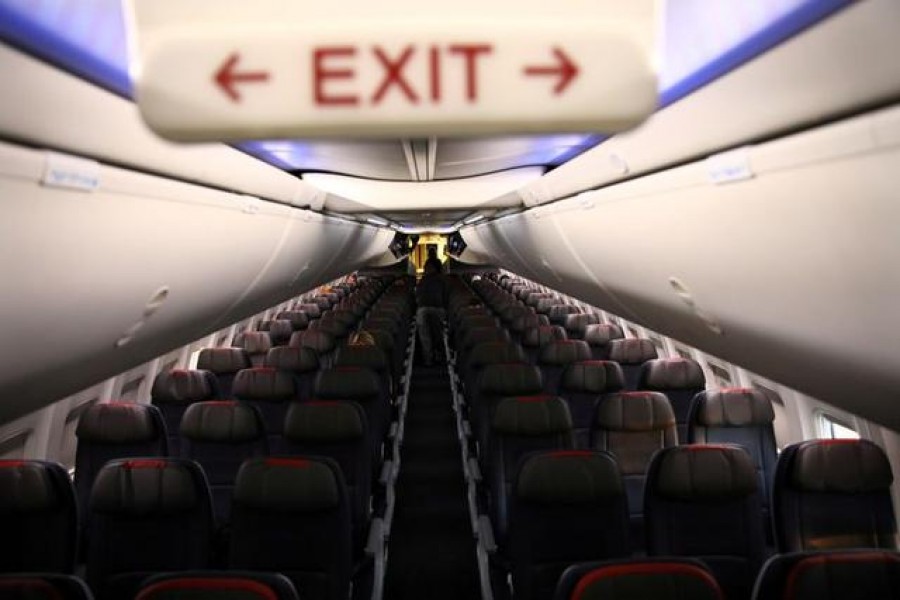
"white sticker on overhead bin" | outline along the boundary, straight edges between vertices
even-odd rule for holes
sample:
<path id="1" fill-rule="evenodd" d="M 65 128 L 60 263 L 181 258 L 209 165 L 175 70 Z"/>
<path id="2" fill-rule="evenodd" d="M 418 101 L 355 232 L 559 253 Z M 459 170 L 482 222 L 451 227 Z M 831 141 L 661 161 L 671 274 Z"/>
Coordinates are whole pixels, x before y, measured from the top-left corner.
<path id="1" fill-rule="evenodd" d="M 93 191 L 100 186 L 100 165 L 96 161 L 54 152 L 46 152 L 41 182 L 44 186 L 86 191 Z"/>
<path id="2" fill-rule="evenodd" d="M 719 184 L 734 182 L 750 179 L 754 177 L 749 155 L 749 148 L 746 147 L 710 156 L 705 160 L 709 179 L 714 183 Z"/>
<path id="3" fill-rule="evenodd" d="M 349 11 L 336 22 L 285 19 L 267 23 L 216 22 L 208 26 L 177 23 L 168 27 L 155 22 L 148 42 L 141 45 L 137 100 L 144 119 L 159 134 L 177 140 L 223 140 L 323 136 L 402 136 L 480 134 L 506 132 L 616 131 L 633 126 L 650 114 L 656 106 L 656 76 L 652 58 L 652 0 L 642 0 L 645 10 L 628 10 L 642 17 L 619 20 L 559 11 L 566 18 L 521 18 L 514 9 L 503 19 L 486 19 L 460 10 L 434 14 L 419 5 L 415 19 L 386 16 L 362 20 Z M 139 35 L 145 34 L 137 11 Z"/>

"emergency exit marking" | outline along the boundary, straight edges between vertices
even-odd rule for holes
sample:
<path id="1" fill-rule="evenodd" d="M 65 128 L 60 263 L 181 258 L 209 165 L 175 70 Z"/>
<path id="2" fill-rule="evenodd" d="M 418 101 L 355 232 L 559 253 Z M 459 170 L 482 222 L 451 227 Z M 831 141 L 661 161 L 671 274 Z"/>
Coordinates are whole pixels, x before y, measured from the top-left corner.
<path id="1" fill-rule="evenodd" d="M 479 81 L 485 72 L 485 64 L 495 49 L 491 43 L 469 43 L 444 46 L 433 45 L 423 48 L 410 44 L 395 53 L 378 45 L 364 48 L 348 45 L 315 46 L 310 52 L 312 62 L 310 87 L 315 107 L 358 107 L 362 101 L 378 107 L 389 93 L 396 94 L 412 107 L 422 102 L 440 103 L 448 89 L 457 91 L 469 103 L 477 103 L 479 99 Z M 232 52 L 214 73 L 212 80 L 230 100 L 236 103 L 241 101 L 238 84 L 268 83 L 270 74 L 263 70 L 239 70 L 240 53 Z M 579 68 L 562 48 L 555 46 L 551 49 L 554 63 L 522 66 L 522 75 L 527 78 L 535 77 L 548 78 L 553 82 L 552 93 L 558 95 L 565 92 L 579 74 Z M 359 54 L 369 51 L 380 71 L 379 84 L 368 94 L 359 89 L 357 79 Z M 427 55 L 427 72 L 424 80 L 417 80 L 407 68 L 413 58 L 419 55 Z M 447 60 L 458 61 L 463 70 L 461 79 L 445 81 L 446 70 L 442 70 L 442 64 Z M 336 91 L 342 82 L 346 83 L 353 91 Z"/>
<path id="2" fill-rule="evenodd" d="M 260 30 L 252 28 L 208 29 L 201 36 L 179 27 L 158 32 L 142 53 L 136 97 L 142 115 L 152 130 L 177 141 L 223 141 L 288 137 L 479 135 L 514 133 L 616 131 L 632 126 L 655 110 L 656 80 L 646 48 L 620 32 L 599 30 L 588 20 L 583 23 L 503 23 L 489 30 L 427 22 L 414 26 L 385 23 L 384 27 L 315 28 L 308 25 Z"/>

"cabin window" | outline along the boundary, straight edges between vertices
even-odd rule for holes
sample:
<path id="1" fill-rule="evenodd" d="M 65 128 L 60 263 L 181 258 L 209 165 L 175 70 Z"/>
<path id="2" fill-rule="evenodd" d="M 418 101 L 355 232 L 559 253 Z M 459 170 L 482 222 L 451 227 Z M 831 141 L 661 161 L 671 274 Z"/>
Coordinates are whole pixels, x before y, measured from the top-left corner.
<path id="1" fill-rule="evenodd" d="M 231 332 L 227 331 L 220 335 L 214 346 L 221 347 L 227 347 L 231 346 L 231 338 L 230 333 Z"/>
<path id="2" fill-rule="evenodd" d="M 819 412 L 817 419 L 820 436 L 827 439 L 859 439 L 860 435 L 851 424 L 825 412 Z"/>
<path id="3" fill-rule="evenodd" d="M 640 338 L 641 336 L 639 332 L 636 328 L 629 326 L 625 326 L 624 330 L 625 334 L 625 337 L 630 338 Z"/>
<path id="4" fill-rule="evenodd" d="M 145 379 L 145 375 L 141 375 L 123 384 L 119 397 L 120 400 L 126 402 L 138 402 L 141 385 Z"/>
<path id="5" fill-rule="evenodd" d="M 712 362 L 708 362 L 708 366 L 714 377 L 716 385 L 720 387 L 730 387 L 733 383 L 733 379 L 731 373 L 725 366 Z"/>
<path id="6" fill-rule="evenodd" d="M 656 349 L 659 356 L 666 356 L 666 349 L 665 344 L 662 338 L 656 335 L 650 334 L 649 333 L 645 336 L 649 339 Z"/>
<path id="7" fill-rule="evenodd" d="M 693 357 L 690 351 L 686 348 L 679 346 L 675 346 L 675 350 L 678 356 L 685 359 L 689 359 L 693 360 Z"/>
<path id="8" fill-rule="evenodd" d="M 30 438 L 33 433 L 33 429 L 29 429 L 18 432 L 0 442 L 0 459 L 24 459 L 27 444 Z"/>

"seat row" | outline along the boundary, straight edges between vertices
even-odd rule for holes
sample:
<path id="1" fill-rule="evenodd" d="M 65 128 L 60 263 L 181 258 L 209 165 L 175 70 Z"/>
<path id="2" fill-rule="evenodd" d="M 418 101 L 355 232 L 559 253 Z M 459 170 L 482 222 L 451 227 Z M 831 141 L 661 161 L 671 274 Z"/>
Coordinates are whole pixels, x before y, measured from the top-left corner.
<path id="1" fill-rule="evenodd" d="M 491 550 L 496 591 L 502 597 L 508 572 L 515 598 L 550 598 L 561 570 L 573 562 L 628 556 L 646 539 L 643 550 L 654 556 L 689 556 L 702 558 L 730 598 L 749 598 L 758 571 L 767 554 L 766 539 L 769 528 L 765 506 L 773 502 L 775 538 L 780 551 L 789 552 L 829 546 L 893 548 L 895 528 L 889 490 L 892 477 L 886 457 L 876 445 L 863 441 L 811 441 L 783 451 L 773 486 L 769 484 L 776 457 L 769 399 L 756 390 L 730 389 L 692 393 L 684 424 L 688 441 L 713 443 L 675 446 L 673 397 L 657 391 L 635 392 L 607 391 L 607 382 L 622 378 L 621 365 L 611 361 L 579 360 L 568 363 L 559 381 L 578 374 L 582 380 L 595 379 L 598 393 L 586 394 L 590 399 L 588 445 L 608 452 L 572 450 L 572 399 L 544 393 L 540 372 L 507 340 L 484 342 L 468 349 L 461 341 L 478 329 L 465 322 L 498 314 L 483 304 L 484 298 L 457 284 L 450 306 L 451 344 L 457 344 L 455 365 L 464 395 L 458 399 L 463 429 L 471 421 L 477 457 L 469 472 L 482 477 L 485 518 L 478 520 L 481 543 Z M 691 361 L 675 361 L 689 366 L 670 369 L 675 384 L 691 384 Z M 834 503 L 854 504 L 856 517 L 844 516 Z M 852 482 L 844 478 L 849 472 L 866 474 Z M 636 525 L 642 515 L 646 520 L 644 537 Z M 486 353 L 480 345 L 493 344 Z"/>

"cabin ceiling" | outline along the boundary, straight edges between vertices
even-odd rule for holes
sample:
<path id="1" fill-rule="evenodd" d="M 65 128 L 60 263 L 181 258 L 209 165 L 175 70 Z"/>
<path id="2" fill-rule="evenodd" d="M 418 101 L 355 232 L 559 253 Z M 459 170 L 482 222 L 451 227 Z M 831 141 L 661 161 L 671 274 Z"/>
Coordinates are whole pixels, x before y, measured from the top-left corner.
<path id="1" fill-rule="evenodd" d="M 237 149 L 316 185 L 316 175 L 332 174 L 360 180 L 353 194 L 328 192 L 323 210 L 410 229 L 451 229 L 478 215 L 489 217 L 506 210 L 525 208 L 517 192 L 531 180 L 604 142 L 604 136 L 594 131 L 577 134 L 359 140 L 250 140 L 234 144 Z M 757 0 L 751 3 L 711 3 L 706 0 L 663 0 L 658 52 L 659 108 L 665 107 L 761 54 L 845 6 L 851 0 Z M 0 39 L 130 100 L 135 92 L 132 77 L 138 66 L 129 63 L 129 37 L 124 0 L 61 0 L 50 3 L 0 3 Z M 384 193 L 383 182 L 401 182 L 410 186 L 399 201 Z M 461 183 L 455 195 L 439 185 L 442 181 Z"/>

